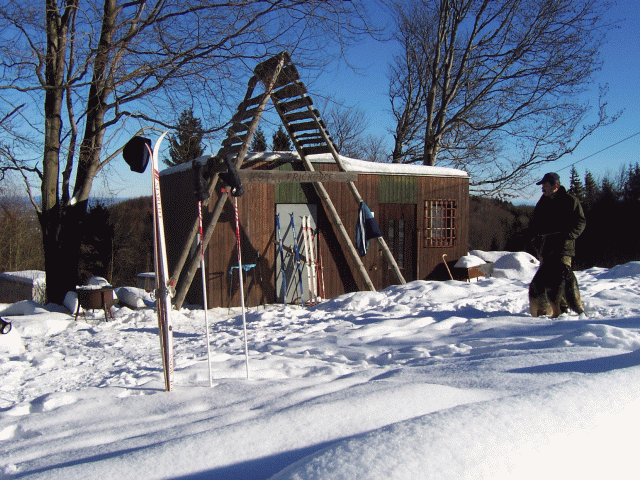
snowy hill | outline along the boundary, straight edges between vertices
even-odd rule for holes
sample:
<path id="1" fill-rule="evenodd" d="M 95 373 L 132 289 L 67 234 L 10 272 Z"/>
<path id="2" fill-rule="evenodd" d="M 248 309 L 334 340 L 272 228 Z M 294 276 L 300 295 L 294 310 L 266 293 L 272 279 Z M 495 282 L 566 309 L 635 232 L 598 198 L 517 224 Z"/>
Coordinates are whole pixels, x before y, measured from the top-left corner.
<path id="1" fill-rule="evenodd" d="M 155 310 L 114 307 L 115 321 L 104 322 L 102 311 L 89 312 L 84 319 L 27 302 L 0 306 L 0 316 L 13 322 L 13 331 L 0 337 L 0 478 L 59 479 L 89 478 L 288 479 L 364 479 L 633 478 L 637 471 L 634 436 L 640 424 L 640 261 L 608 269 L 594 268 L 577 274 L 587 315 L 533 318 L 528 313 L 527 286 L 538 266 L 527 253 L 471 252 L 495 265 L 494 276 L 469 283 L 417 281 L 376 292 L 360 292 L 341 296 L 310 309 L 278 306 L 252 308 L 248 315 L 250 379 L 246 379 L 242 326 L 238 311 L 209 310 L 214 388 L 209 388 L 203 311 L 192 307 L 174 313 L 176 357 L 176 392 L 164 393 Z"/>

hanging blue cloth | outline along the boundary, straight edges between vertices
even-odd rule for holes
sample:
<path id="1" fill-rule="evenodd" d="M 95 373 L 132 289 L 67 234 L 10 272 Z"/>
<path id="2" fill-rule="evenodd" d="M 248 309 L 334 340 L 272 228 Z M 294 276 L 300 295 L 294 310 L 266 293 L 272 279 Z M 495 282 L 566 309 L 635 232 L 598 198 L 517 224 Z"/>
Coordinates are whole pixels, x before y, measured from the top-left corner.
<path id="1" fill-rule="evenodd" d="M 383 236 L 372 213 L 363 200 L 359 205 L 358 217 L 356 225 L 356 245 L 358 252 L 361 257 L 365 256 L 369 247 L 369 240 L 375 238 Z"/>

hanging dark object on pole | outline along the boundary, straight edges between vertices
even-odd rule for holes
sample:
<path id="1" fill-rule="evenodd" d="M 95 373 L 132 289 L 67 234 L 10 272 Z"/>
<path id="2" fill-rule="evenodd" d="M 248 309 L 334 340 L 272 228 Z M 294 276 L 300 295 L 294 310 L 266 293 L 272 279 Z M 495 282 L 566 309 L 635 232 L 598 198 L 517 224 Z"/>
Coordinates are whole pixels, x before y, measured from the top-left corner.
<path id="1" fill-rule="evenodd" d="M 236 167 L 230 160 L 228 157 L 224 157 L 224 161 L 227 167 L 227 172 L 220 174 L 220 177 L 224 183 L 228 186 L 227 190 L 233 197 L 237 197 L 241 196 L 244 192 L 241 181 L 238 174 Z"/>
<path id="2" fill-rule="evenodd" d="M 123 158 L 133 172 L 140 173 L 144 173 L 149 162 L 151 146 L 151 140 L 141 136 L 135 136 L 126 143 L 123 149 Z"/>

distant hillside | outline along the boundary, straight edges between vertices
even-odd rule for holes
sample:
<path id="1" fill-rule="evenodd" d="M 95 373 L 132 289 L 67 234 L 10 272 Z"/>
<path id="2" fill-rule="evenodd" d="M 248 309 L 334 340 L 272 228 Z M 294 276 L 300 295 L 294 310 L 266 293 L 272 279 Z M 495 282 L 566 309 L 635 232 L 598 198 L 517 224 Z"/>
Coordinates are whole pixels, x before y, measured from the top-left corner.
<path id="1" fill-rule="evenodd" d="M 534 207 L 525 205 L 521 206 L 516 206 L 509 202 L 481 197 L 472 196 L 470 200 L 470 223 L 469 250 L 502 251 L 528 251 L 528 239 L 525 233 L 532 215 Z"/>
<path id="2" fill-rule="evenodd" d="M 124 200 L 109 207 L 110 222 L 114 230 L 114 241 L 113 263 L 114 267 L 112 284 L 120 286 L 124 285 L 135 286 L 137 274 L 154 270 L 153 259 L 153 225 L 152 198 L 148 196 Z"/>

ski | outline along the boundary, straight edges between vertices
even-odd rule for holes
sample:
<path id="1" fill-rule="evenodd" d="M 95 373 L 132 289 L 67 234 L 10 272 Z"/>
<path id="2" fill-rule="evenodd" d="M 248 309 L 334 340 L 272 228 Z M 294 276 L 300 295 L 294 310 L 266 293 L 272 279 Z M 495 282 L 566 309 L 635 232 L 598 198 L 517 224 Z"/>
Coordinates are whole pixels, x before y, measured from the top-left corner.
<path id="1" fill-rule="evenodd" d="M 310 257 L 309 262 L 311 269 L 311 285 L 312 299 L 314 303 L 318 303 L 318 293 L 316 263 L 316 246 L 314 240 L 315 237 L 313 229 L 311 226 L 311 215 L 307 219 L 307 233 L 309 241 L 310 247 Z"/>
<path id="2" fill-rule="evenodd" d="M 323 270 L 323 266 L 322 257 L 320 249 L 319 234 L 318 230 L 316 228 L 315 234 L 317 249 L 317 259 L 316 263 L 317 271 L 318 298 L 319 302 L 325 299 L 325 288 Z"/>
<path id="3" fill-rule="evenodd" d="M 292 231 L 294 251 L 295 255 L 295 259 L 297 266 L 299 277 L 300 298 L 302 307 L 306 307 L 305 306 L 303 295 L 303 279 L 302 269 L 299 252 L 298 244 L 298 240 L 296 235 L 294 219 L 294 214 L 290 212 L 290 223 Z"/>
<path id="4" fill-rule="evenodd" d="M 287 294 L 286 270 L 285 268 L 285 259 L 283 245 L 281 238 L 280 223 L 280 218 L 279 213 L 276 216 L 277 237 L 281 262 L 282 287 L 283 295 L 283 302 L 286 307 L 287 303 L 286 298 Z"/>
<path id="5" fill-rule="evenodd" d="M 155 291 L 160 339 L 166 391 L 173 391 L 174 360 L 173 345 L 173 337 L 171 317 L 171 305 L 169 289 L 167 283 L 169 278 L 166 251 L 158 166 L 158 155 L 161 142 L 168 132 L 164 132 L 157 140 L 151 153 L 152 175 L 154 234 L 154 256 L 156 287 Z"/>
<path id="6" fill-rule="evenodd" d="M 312 295 L 313 289 L 311 274 L 311 257 L 309 241 L 308 236 L 307 217 L 302 215 L 301 220 L 301 227 L 303 239 L 303 251 L 305 262 L 307 274 L 308 294 L 308 300 L 311 305 L 313 301 Z"/>

